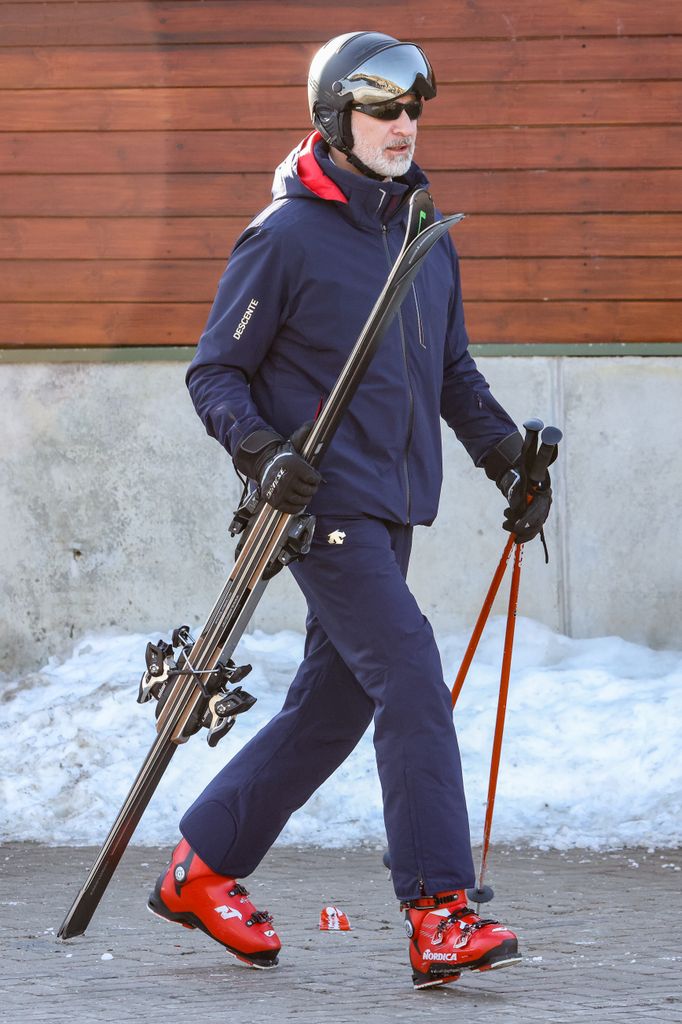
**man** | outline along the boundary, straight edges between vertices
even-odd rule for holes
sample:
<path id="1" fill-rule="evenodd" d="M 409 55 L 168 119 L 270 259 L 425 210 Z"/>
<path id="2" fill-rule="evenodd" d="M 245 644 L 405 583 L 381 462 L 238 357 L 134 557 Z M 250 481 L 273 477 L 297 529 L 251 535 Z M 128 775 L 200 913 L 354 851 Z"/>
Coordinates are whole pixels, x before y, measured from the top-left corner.
<path id="1" fill-rule="evenodd" d="M 352 401 L 322 465 L 324 480 L 297 452 L 307 427 L 325 401 L 402 245 L 405 227 L 405 195 L 427 180 L 412 160 L 422 104 L 437 94 L 431 65 L 418 47 L 379 33 L 359 32 L 335 38 L 320 50 L 310 67 L 309 94 L 313 131 L 276 171 L 272 204 L 251 223 L 234 248 L 188 376 L 189 391 L 208 432 L 230 451 L 237 470 L 254 482 L 271 506 L 290 513 L 306 507 L 318 516 L 311 552 L 291 569 L 308 603 L 305 655 L 281 711 L 218 774 L 181 820 L 182 839 L 150 899 L 150 908 L 167 919 L 202 929 L 240 959 L 259 969 L 275 966 L 280 945 L 268 913 L 255 910 L 238 879 L 253 872 L 290 817 L 350 753 L 372 720 L 395 892 L 405 912 L 414 985 L 420 989 L 453 981 L 463 969 L 486 970 L 519 962 L 516 938 L 510 930 L 479 918 L 466 904 L 465 888 L 475 883 L 460 765 L 451 708 L 434 636 L 405 582 L 413 526 L 434 521 L 441 482 L 440 415 L 454 430 L 475 462 L 509 495 L 516 483 L 522 438 L 468 355 L 456 254 L 448 237 L 434 247 Z M 548 479 L 543 491 L 507 515 L 507 526 L 523 541 L 539 533 L 552 501 Z"/>

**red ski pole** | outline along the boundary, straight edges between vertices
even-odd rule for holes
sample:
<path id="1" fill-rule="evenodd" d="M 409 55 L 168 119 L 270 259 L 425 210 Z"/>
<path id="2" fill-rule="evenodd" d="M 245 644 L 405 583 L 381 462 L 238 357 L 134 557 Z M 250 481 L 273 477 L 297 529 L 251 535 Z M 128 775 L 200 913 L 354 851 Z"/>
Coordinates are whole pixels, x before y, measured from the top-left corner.
<path id="1" fill-rule="evenodd" d="M 511 534 L 506 545 L 480 612 L 458 673 L 452 688 L 452 703 L 453 709 L 460 693 L 484 628 L 489 616 L 490 611 L 506 569 L 510 553 L 515 539 Z"/>
<path id="2" fill-rule="evenodd" d="M 506 544 L 475 626 L 452 690 L 452 705 L 455 706 L 487 620 L 506 568 L 515 537 L 511 534 Z M 525 434 L 520 457 L 521 473 L 521 486 L 525 489 L 527 482 L 526 464 L 534 461 L 536 457 L 538 436 L 543 427 L 542 420 L 534 418 L 524 422 Z"/>
<path id="3" fill-rule="evenodd" d="M 485 902 L 492 897 L 492 890 L 483 887 L 487 862 L 502 746 L 512 657 L 520 578 L 523 544 L 516 544 L 510 591 L 500 681 L 500 686 L 491 760 L 491 766 L 485 816 L 480 870 L 477 885 L 471 896 L 479 902 Z"/>
<path id="4" fill-rule="evenodd" d="M 480 870 L 476 887 L 468 892 L 469 897 L 479 904 L 491 900 L 494 894 L 490 886 L 484 886 L 502 747 L 519 591 L 523 543 L 516 543 L 515 553 L 509 598 L 496 721 L 495 725 L 485 817 Z M 531 464 L 526 478 L 531 487 L 542 480 L 550 463 L 556 456 L 556 449 L 562 435 L 558 428 L 548 427 L 543 430 L 540 451 L 536 450 L 538 431 L 542 426 L 541 421 L 533 420 L 524 424 L 527 431 L 522 454 Z M 505 571 L 510 551 L 517 537 L 512 535 L 507 543 L 477 621 L 452 691 L 453 707 L 458 697 L 496 594 Z"/>
<path id="5" fill-rule="evenodd" d="M 469 897 L 478 903 L 491 901 L 494 894 L 491 888 L 483 885 L 489 848 L 506 712 L 519 588 L 523 545 L 516 543 L 510 589 L 496 720 L 494 734 L 484 828 L 481 863 L 477 886 L 467 892 Z M 477 620 L 452 690 L 452 703 L 454 707 L 458 698 L 507 566 L 511 550 L 516 538 L 511 534 L 503 552 Z"/>

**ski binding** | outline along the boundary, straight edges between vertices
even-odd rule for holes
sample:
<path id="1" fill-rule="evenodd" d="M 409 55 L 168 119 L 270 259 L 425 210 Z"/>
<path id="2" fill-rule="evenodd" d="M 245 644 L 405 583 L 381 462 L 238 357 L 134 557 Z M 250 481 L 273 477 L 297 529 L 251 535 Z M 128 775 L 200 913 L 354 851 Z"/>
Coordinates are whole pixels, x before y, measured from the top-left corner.
<path id="1" fill-rule="evenodd" d="M 225 663 L 219 660 L 212 669 L 197 670 L 192 667 L 190 657 L 194 642 L 188 626 L 184 625 L 173 631 L 171 644 L 160 639 L 157 643 L 148 642 L 145 654 L 146 669 L 140 680 L 137 703 L 145 703 L 153 699 L 157 700 L 156 714 L 158 718 L 171 691 L 173 679 L 180 675 L 193 677 L 205 699 L 201 701 L 184 730 L 186 735 L 191 735 L 203 727 L 208 729 L 208 745 L 214 747 L 233 726 L 237 715 L 249 710 L 257 699 L 238 685 L 252 669 L 251 665 L 238 666 L 230 659 Z M 181 655 L 175 656 L 178 648 Z M 182 660 L 182 667 L 177 663 Z"/>

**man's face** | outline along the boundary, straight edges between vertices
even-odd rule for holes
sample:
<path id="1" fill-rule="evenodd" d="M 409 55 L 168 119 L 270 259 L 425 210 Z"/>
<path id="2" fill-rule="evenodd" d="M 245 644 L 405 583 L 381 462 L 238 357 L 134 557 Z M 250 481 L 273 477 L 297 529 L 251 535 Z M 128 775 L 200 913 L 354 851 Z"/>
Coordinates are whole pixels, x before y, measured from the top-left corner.
<path id="1" fill-rule="evenodd" d="M 396 120 L 386 121 L 372 117 L 358 110 L 351 110 L 351 128 L 354 142 L 353 151 L 358 158 L 376 173 L 392 178 L 400 177 L 406 173 L 413 159 L 417 134 L 417 121 L 410 119 L 404 110 Z M 402 95 L 397 102 L 402 105 L 416 98 L 413 93 Z"/>

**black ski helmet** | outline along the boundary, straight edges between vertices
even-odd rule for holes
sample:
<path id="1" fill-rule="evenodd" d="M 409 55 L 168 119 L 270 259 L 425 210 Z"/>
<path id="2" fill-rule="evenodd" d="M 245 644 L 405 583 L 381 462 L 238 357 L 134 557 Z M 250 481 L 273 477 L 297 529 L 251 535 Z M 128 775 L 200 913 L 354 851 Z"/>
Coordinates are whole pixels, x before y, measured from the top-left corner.
<path id="1" fill-rule="evenodd" d="M 308 81 L 308 97 L 311 120 L 328 144 L 342 151 L 349 157 L 353 146 L 351 127 L 351 107 L 353 103 L 379 103 L 392 100 L 412 91 L 427 101 L 436 95 L 435 76 L 428 60 L 419 46 L 377 32 L 354 32 L 335 37 L 325 44 L 316 54 L 311 64 Z M 360 164 L 360 169 L 371 174 L 367 168 Z"/>

